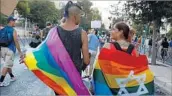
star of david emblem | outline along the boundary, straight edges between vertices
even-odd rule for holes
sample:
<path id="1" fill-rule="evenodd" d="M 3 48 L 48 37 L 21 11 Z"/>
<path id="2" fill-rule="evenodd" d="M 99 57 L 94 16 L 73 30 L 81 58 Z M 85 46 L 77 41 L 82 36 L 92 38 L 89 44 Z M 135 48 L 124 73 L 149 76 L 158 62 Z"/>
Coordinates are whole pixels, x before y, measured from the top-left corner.
<path id="1" fill-rule="evenodd" d="M 116 78 L 116 81 L 120 88 L 119 92 L 118 90 L 118 95 L 127 96 L 135 96 L 142 95 L 148 93 L 148 90 L 144 84 L 144 82 L 146 79 L 146 74 L 140 75 L 138 76 L 134 76 L 134 72 L 135 71 L 131 70 L 127 78 Z M 125 88 L 129 81 L 133 81 L 131 80 L 135 80 L 139 83 L 139 87 L 137 91 L 138 92 L 133 93 L 129 93 L 126 88 Z"/>

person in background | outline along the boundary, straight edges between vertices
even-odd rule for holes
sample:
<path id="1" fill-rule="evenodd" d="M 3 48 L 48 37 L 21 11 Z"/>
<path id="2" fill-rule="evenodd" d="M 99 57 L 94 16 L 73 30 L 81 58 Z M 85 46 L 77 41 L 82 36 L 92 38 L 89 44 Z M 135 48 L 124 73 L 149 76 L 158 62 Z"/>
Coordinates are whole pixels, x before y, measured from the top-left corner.
<path id="1" fill-rule="evenodd" d="M 12 68 L 14 63 L 12 62 L 14 62 L 14 58 L 16 50 L 16 47 L 21 58 L 23 57 L 23 54 L 20 48 L 20 47 L 17 37 L 17 33 L 15 29 L 12 27 L 15 27 L 15 23 L 16 19 L 12 16 L 9 16 L 7 22 L 8 20 L 8 25 L 4 27 L 5 29 L 6 30 L 7 30 L 9 34 L 6 34 L 11 38 L 7 38 L 10 39 L 10 43 L 7 46 L 5 45 L 6 46 L 2 45 L 0 46 L 1 48 L 1 56 L 0 60 L 3 62 L 0 62 L 4 64 L 2 64 L 3 66 L 3 68 L 1 73 L 0 82 L 0 87 L 8 86 L 9 84 L 10 83 L 5 83 L 4 80 L 7 73 L 9 73 L 11 80 L 11 81 L 15 81 L 16 79 L 12 72 Z"/>
<path id="2" fill-rule="evenodd" d="M 137 44 L 138 40 L 138 38 L 139 37 L 135 36 L 134 43 Z"/>
<path id="3" fill-rule="evenodd" d="M 42 40 L 45 40 L 48 34 L 48 33 L 52 27 L 52 25 L 49 21 L 46 25 L 46 29 L 45 27 L 41 33 L 41 36 Z"/>
<path id="4" fill-rule="evenodd" d="M 106 40 L 105 36 L 106 38 L 104 31 L 100 37 L 99 35 L 100 45 L 100 49 L 104 46 L 105 42 L 105 38 Z"/>
<path id="5" fill-rule="evenodd" d="M 110 42 L 110 34 L 107 34 L 107 42 Z"/>
<path id="6" fill-rule="evenodd" d="M 169 43 L 170 51 L 171 53 L 172 51 L 172 37 Z"/>
<path id="7" fill-rule="evenodd" d="M 34 27 L 34 31 L 32 33 L 32 40 L 30 44 L 29 44 L 32 48 L 36 48 L 41 42 L 41 32 L 37 23 Z"/>
<path id="8" fill-rule="evenodd" d="M 136 50 L 137 48 L 140 52 L 141 50 L 141 46 L 140 46 L 142 42 L 142 36 L 139 36 L 136 46 Z"/>
<path id="9" fill-rule="evenodd" d="M 100 44 L 99 40 L 97 34 L 98 36 L 98 31 L 94 29 L 89 35 L 88 33 L 88 46 L 90 55 L 91 59 L 90 57 L 90 62 L 89 66 L 91 66 L 86 70 L 89 72 L 85 72 L 89 75 L 86 77 L 91 77 L 93 70 L 94 61 L 97 54 L 97 51 Z"/>
<path id="10" fill-rule="evenodd" d="M 149 51 L 148 56 L 151 56 L 152 50 L 152 38 L 151 36 L 148 42 L 149 49 L 148 53 Z"/>
<path id="11" fill-rule="evenodd" d="M 130 31 L 128 39 L 128 41 L 134 45 L 135 45 L 134 42 L 133 38 L 136 32 L 136 30 L 132 28 Z"/>
<path id="12" fill-rule="evenodd" d="M 164 37 L 164 39 L 161 44 L 162 47 L 161 51 L 161 55 L 163 59 L 165 55 L 166 57 L 167 55 L 169 44 L 166 37 Z"/>

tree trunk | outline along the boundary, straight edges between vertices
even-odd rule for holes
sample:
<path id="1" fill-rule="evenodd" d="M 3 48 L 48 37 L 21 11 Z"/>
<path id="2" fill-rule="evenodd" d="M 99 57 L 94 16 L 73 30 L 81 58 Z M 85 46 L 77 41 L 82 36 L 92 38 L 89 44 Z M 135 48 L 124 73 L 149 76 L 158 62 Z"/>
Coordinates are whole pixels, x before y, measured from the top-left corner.
<path id="1" fill-rule="evenodd" d="M 157 22 L 158 24 L 157 20 L 154 20 L 153 23 L 153 35 L 152 42 L 153 40 L 152 45 L 152 55 L 151 64 L 155 65 L 156 63 L 156 57 L 158 49 L 157 50 L 156 46 L 157 32 L 157 27 L 158 29 Z"/>

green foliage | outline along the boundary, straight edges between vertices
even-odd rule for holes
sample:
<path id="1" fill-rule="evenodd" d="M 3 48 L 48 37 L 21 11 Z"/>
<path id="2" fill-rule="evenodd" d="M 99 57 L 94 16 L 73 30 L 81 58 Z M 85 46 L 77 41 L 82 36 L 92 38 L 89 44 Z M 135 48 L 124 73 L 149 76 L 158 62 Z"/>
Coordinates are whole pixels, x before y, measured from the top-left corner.
<path id="1" fill-rule="evenodd" d="M 29 2 L 30 8 L 30 16 L 28 17 L 32 22 L 37 23 L 38 23 L 41 28 L 45 27 L 46 22 L 48 21 L 54 23 L 58 23 L 58 20 L 60 16 L 59 17 L 60 10 L 56 9 L 54 2 L 49 1 L 45 0 L 33 0 L 35 1 L 31 1 Z"/>
<path id="2" fill-rule="evenodd" d="M 115 18 L 115 16 L 112 20 L 112 25 L 113 25 L 121 21 L 123 21 L 123 19 L 124 18 L 120 17 Z"/>
<path id="3" fill-rule="evenodd" d="M 23 1 L 19 1 L 16 8 L 17 8 L 17 10 L 21 16 L 25 18 L 26 17 L 28 16 L 30 12 L 30 8 L 29 5 L 28 0 L 21 0 Z"/>
<path id="4" fill-rule="evenodd" d="M 2 14 L 0 14 L 0 24 L 6 25 L 7 23 L 7 16 L 6 16 Z"/>
<path id="5" fill-rule="evenodd" d="M 167 37 L 171 39 L 172 37 L 172 29 L 171 27 L 168 33 L 167 32 Z"/>
<path id="6" fill-rule="evenodd" d="M 92 16 L 92 20 L 101 20 L 101 16 L 99 11 L 98 8 L 92 8 L 91 11 Z"/>
<path id="7" fill-rule="evenodd" d="M 132 17 L 134 22 L 139 23 L 147 24 L 153 21 L 156 21 L 157 27 L 158 30 L 163 23 L 161 21 L 162 18 L 167 18 L 167 19 L 171 18 L 172 14 L 172 1 L 166 2 L 168 1 L 128 1 L 127 4 L 128 9 L 131 9 L 129 10 L 128 11 L 129 15 Z"/>
<path id="8" fill-rule="evenodd" d="M 33 23 L 37 23 L 40 27 L 40 28 L 44 28 L 46 24 L 46 22 L 58 23 L 58 21 L 60 18 L 60 10 L 56 9 L 54 2 L 46 0 L 22 0 L 18 3 L 17 7 L 16 7 L 19 13 L 22 17 L 27 18 Z"/>
<path id="9" fill-rule="evenodd" d="M 96 20 L 101 20 L 101 16 L 99 10 L 96 8 L 91 8 L 92 4 L 93 6 L 92 2 L 91 2 L 88 0 L 78 0 L 77 2 L 81 7 L 82 5 L 83 12 L 85 12 L 85 14 L 81 19 L 80 27 L 81 27 L 85 30 L 91 29 L 91 21 Z"/>
<path id="10" fill-rule="evenodd" d="M 81 27 L 85 30 L 92 28 L 91 27 L 91 22 L 92 18 L 91 9 L 92 3 L 88 0 L 78 0 L 77 2 L 81 7 L 82 5 L 83 12 L 85 12 L 85 14 L 81 19 L 80 27 Z"/>

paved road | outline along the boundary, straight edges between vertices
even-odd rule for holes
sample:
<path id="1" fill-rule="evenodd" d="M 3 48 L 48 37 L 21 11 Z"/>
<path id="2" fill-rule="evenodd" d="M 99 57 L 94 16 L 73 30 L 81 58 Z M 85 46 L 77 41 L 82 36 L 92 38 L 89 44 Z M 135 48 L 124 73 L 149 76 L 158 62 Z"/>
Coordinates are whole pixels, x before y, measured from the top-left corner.
<path id="1" fill-rule="evenodd" d="M 0 87 L 0 92 L 1 96 L 53 96 L 49 94 L 53 94 L 52 90 L 42 83 L 33 73 L 26 69 L 23 69 L 26 67 L 22 64 L 19 64 L 19 59 L 18 55 L 15 59 L 15 64 L 13 68 L 14 73 L 17 78 L 17 81 L 13 82 L 10 86 L 6 87 Z M 156 85 L 155 90 L 156 90 L 155 94 L 158 95 L 164 95 L 164 94 Z M 4 80 L 7 82 L 9 82 L 9 76 L 6 76 L 8 77 Z"/>
<path id="2" fill-rule="evenodd" d="M 40 81 L 33 73 L 28 70 L 24 69 L 25 66 L 24 65 L 20 65 L 18 61 L 19 59 L 18 55 L 17 58 L 15 60 L 15 64 L 13 68 L 14 74 L 17 78 L 17 80 L 16 81 L 11 83 L 10 86 L 4 87 L 0 87 L 0 96 L 50 96 L 51 92 L 50 88 L 49 88 Z M 8 74 L 7 77 L 5 80 L 5 82 L 9 82 L 9 79 L 10 81 Z"/>
<path id="3" fill-rule="evenodd" d="M 172 66 L 172 52 L 171 51 L 171 55 L 170 53 L 171 56 L 166 57 L 168 58 L 164 60 L 166 61 L 163 63 L 165 63 Z M 145 47 L 140 50 L 142 51 L 139 51 L 140 53 L 148 55 L 149 50 L 148 52 L 148 46 L 145 46 Z M 157 61 L 161 61 L 162 63 L 161 54 L 160 56 L 161 50 L 161 48 L 159 48 L 157 52 Z M 151 57 L 150 56 L 150 58 L 151 58 Z"/>

